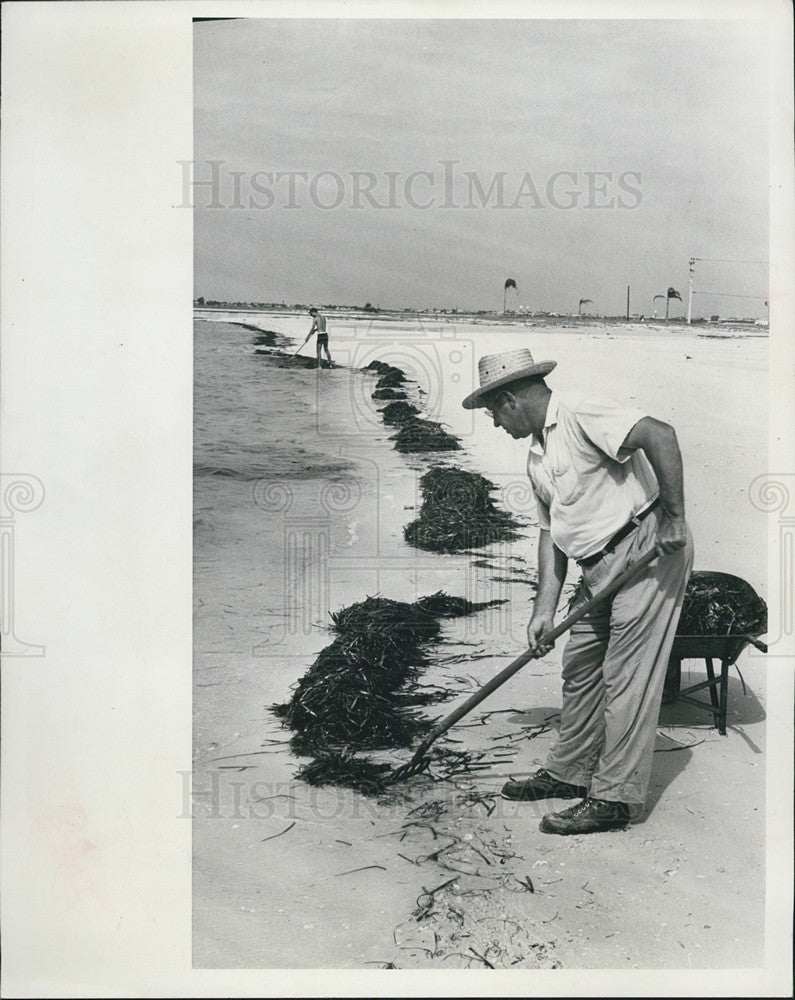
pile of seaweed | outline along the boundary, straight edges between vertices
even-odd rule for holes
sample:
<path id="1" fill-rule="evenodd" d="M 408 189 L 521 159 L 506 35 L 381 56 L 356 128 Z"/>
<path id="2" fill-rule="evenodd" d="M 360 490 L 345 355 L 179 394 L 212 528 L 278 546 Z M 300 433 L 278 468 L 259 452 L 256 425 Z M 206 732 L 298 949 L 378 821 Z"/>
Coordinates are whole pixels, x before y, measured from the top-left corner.
<path id="1" fill-rule="evenodd" d="M 439 592 L 411 604 L 374 596 L 332 614 L 334 641 L 322 650 L 310 668 L 298 682 L 288 703 L 272 706 L 272 711 L 295 732 L 289 744 L 296 754 L 315 758 L 299 770 L 296 776 L 312 785 L 339 784 L 377 795 L 388 766 L 355 756 L 358 751 L 406 748 L 427 732 L 433 721 L 421 716 L 416 709 L 449 697 L 449 692 L 418 692 L 413 686 L 428 661 L 424 646 L 440 636 L 439 618 L 464 616 L 499 602 L 475 603 Z"/>
<path id="2" fill-rule="evenodd" d="M 385 407 L 382 413 L 385 423 L 399 427 L 398 433 L 391 437 L 397 451 L 404 453 L 437 452 L 461 450 L 460 442 L 456 437 L 448 433 L 439 423 L 419 418 L 419 412 L 412 404 L 401 402 Z M 388 399 L 405 401 L 406 393 L 399 388 L 409 381 L 402 370 L 383 361 L 373 360 L 362 369 L 375 371 L 380 375 L 372 395 L 373 400 Z"/>
<path id="3" fill-rule="evenodd" d="M 508 541 L 517 538 L 518 522 L 508 513 L 497 508 L 490 495 L 496 486 L 481 475 L 451 466 L 439 466 L 430 470 L 419 480 L 424 494 L 419 518 L 404 528 L 404 537 L 408 543 L 423 549 L 446 553 L 484 546 L 496 541 Z"/>
<path id="4" fill-rule="evenodd" d="M 405 391 L 388 388 L 384 388 L 382 389 L 376 389 L 372 394 L 372 399 L 377 400 L 387 399 L 394 400 L 403 400 L 407 399 Z"/>
<path id="5" fill-rule="evenodd" d="M 408 381 L 404 371 L 385 362 L 373 360 L 363 369 L 376 371 L 380 376 L 376 384 L 376 390 L 394 389 Z"/>
<path id="6" fill-rule="evenodd" d="M 461 450 L 461 445 L 457 438 L 445 431 L 441 425 L 432 421 L 415 418 L 404 423 L 396 435 L 389 439 L 395 442 L 395 447 L 399 452 L 408 453 L 446 451 L 454 451 Z"/>
<path id="7" fill-rule="evenodd" d="M 381 412 L 381 416 L 385 423 L 395 426 L 402 425 L 417 416 L 419 412 L 416 407 L 409 403 L 401 401 L 395 401 L 389 403 Z"/>
<path id="8" fill-rule="evenodd" d="M 318 366 L 316 358 L 312 358 L 301 355 L 289 355 L 281 351 L 267 349 L 265 348 L 256 348 L 255 353 L 259 355 L 265 355 L 271 358 L 275 367 L 284 368 L 293 368 L 314 369 Z M 321 363 L 323 368 L 329 368 L 331 367 L 326 359 L 322 359 Z"/>
<path id="9" fill-rule="evenodd" d="M 738 577 L 723 573 L 706 571 L 695 571 L 691 574 L 685 594 L 676 634 L 685 636 L 760 635 L 767 631 L 767 607 L 764 601 L 747 582 Z"/>

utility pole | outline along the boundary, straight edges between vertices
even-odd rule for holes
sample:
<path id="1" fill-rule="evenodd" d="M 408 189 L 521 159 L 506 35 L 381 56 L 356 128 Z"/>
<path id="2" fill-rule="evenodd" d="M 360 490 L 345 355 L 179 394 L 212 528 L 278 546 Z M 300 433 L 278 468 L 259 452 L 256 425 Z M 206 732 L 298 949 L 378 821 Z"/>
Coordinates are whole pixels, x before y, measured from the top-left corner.
<path id="1" fill-rule="evenodd" d="M 695 262 L 697 258 L 693 257 L 689 261 L 689 288 L 688 295 L 687 318 L 687 324 L 691 325 L 692 309 L 693 287 L 693 279 Z"/>
<path id="2" fill-rule="evenodd" d="M 630 287 L 628 284 L 627 289 L 627 293 L 626 316 L 626 320 L 629 321 L 630 317 Z"/>

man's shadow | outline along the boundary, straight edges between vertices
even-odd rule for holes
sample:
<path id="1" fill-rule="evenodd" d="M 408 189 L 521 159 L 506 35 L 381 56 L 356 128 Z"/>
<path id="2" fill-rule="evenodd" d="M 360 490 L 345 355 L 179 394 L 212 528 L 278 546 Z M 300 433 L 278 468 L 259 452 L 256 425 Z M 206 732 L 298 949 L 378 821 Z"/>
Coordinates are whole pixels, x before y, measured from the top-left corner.
<path id="1" fill-rule="evenodd" d="M 727 680 L 727 714 L 726 723 L 727 733 L 735 733 L 741 737 L 755 754 L 762 754 L 761 750 L 740 727 L 765 722 L 766 712 L 753 690 L 737 676 L 730 674 Z M 711 702 L 708 688 L 689 695 L 700 701 L 705 707 L 701 708 L 684 701 L 664 698 L 660 715 L 660 725 L 676 726 L 713 725 L 713 715 L 709 708 Z M 701 670 L 695 669 L 682 674 L 681 691 L 708 678 L 703 666 Z"/>
<path id="2" fill-rule="evenodd" d="M 672 695 L 662 703 L 659 721 L 659 726 L 674 730 L 672 734 L 657 733 L 652 785 L 649 790 L 643 821 L 650 816 L 666 790 L 698 754 L 702 741 L 741 738 L 755 755 L 763 751 L 742 728 L 747 725 L 761 723 L 767 718 L 763 706 L 751 688 L 737 677 L 729 676 L 727 683 L 727 701 L 726 736 L 721 736 L 714 722 L 709 692 L 707 688 L 689 695 L 702 703 L 704 708 L 679 700 Z M 696 668 L 682 677 L 682 690 L 707 678 L 702 667 L 703 678 Z M 689 731 L 679 738 L 678 729 Z"/>
<path id="3" fill-rule="evenodd" d="M 657 732 L 652 779 L 643 815 L 635 821 L 642 823 L 650 816 L 667 789 L 697 756 L 702 740 L 741 738 L 755 755 L 763 752 L 742 728 L 747 725 L 761 723 L 766 719 L 766 713 L 761 703 L 746 682 L 744 690 L 739 677 L 730 676 L 728 680 L 727 717 L 727 736 L 721 736 L 715 726 L 712 711 L 675 699 L 662 703 L 658 726 L 674 732 L 665 734 Z M 549 706 L 533 708 L 507 715 L 506 720 L 515 725 L 541 727 L 544 733 L 556 738 L 560 709 Z M 682 689 L 707 678 L 703 666 L 701 672 L 696 668 L 682 673 Z M 711 703 L 708 688 L 691 695 L 706 706 Z"/>

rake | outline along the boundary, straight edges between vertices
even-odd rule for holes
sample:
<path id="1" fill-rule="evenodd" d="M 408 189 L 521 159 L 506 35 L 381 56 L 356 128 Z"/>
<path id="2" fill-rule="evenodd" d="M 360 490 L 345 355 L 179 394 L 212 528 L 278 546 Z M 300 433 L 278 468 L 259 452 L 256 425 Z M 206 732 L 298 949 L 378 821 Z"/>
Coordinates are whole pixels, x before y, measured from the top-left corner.
<path id="1" fill-rule="evenodd" d="M 527 649 L 434 727 L 419 745 L 411 760 L 382 780 L 385 786 L 403 781 L 425 770 L 429 763 L 428 750 L 434 742 L 530 661 L 538 656 L 531 649 Z M 552 643 L 586 615 L 597 605 L 634 578 L 659 555 L 656 549 L 648 552 L 598 592 L 594 597 L 580 605 L 559 624 L 540 638 L 540 644 Z"/>

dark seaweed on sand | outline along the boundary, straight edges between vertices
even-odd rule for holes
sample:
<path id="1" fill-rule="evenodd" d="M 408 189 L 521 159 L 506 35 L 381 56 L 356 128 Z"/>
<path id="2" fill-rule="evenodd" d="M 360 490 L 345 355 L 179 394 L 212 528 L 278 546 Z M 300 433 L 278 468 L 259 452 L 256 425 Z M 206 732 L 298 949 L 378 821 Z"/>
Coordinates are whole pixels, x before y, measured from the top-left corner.
<path id="1" fill-rule="evenodd" d="M 289 346 L 290 342 L 288 338 L 281 334 L 275 331 L 265 330 L 246 324 L 242 324 L 245 328 L 256 332 L 256 336 L 251 339 L 254 346 L 263 347 L 279 347 L 283 348 Z"/>
<path id="2" fill-rule="evenodd" d="M 383 636 L 386 640 L 397 644 L 408 643 L 414 645 L 437 637 L 440 629 L 434 613 L 419 606 L 420 602 L 411 604 L 380 597 L 367 597 L 365 601 L 356 603 L 335 613 L 331 613 L 332 629 L 339 635 L 353 640 L 362 638 L 364 634 Z"/>
<path id="3" fill-rule="evenodd" d="M 481 475 L 450 466 L 439 466 L 426 473 L 420 481 L 423 497 L 419 518 L 404 528 L 404 537 L 408 543 L 430 551 L 451 552 L 480 547 L 496 541 L 508 541 L 517 538 L 518 524 L 510 514 L 496 507 L 491 497 L 496 486 Z"/>
<path id="4" fill-rule="evenodd" d="M 505 599 L 498 599 L 485 602 L 472 602 L 464 598 L 447 595 L 443 591 L 439 591 L 434 594 L 421 598 L 416 602 L 416 606 L 428 614 L 443 618 L 465 616 L 495 605 L 507 603 Z"/>
<path id="5" fill-rule="evenodd" d="M 301 355 L 292 356 L 280 351 L 270 350 L 266 348 L 256 348 L 255 353 L 259 355 L 266 355 L 272 360 L 274 367 L 285 368 L 291 368 L 314 369 L 318 366 L 316 358 L 312 358 Z M 327 368 L 331 367 L 324 358 L 322 361 L 322 367 Z"/>
<path id="6" fill-rule="evenodd" d="M 377 764 L 365 758 L 357 758 L 350 752 L 343 751 L 339 753 L 322 753 L 298 770 L 295 776 L 308 784 L 316 786 L 333 785 L 351 788 L 367 795 L 376 795 L 383 791 L 383 781 L 390 768 L 385 764 Z"/>
<path id="7" fill-rule="evenodd" d="M 372 395 L 372 399 L 394 399 L 400 401 L 389 404 L 381 411 L 384 423 L 399 427 L 398 433 L 391 437 L 397 451 L 404 453 L 455 451 L 462 449 L 460 443 L 456 437 L 450 434 L 438 423 L 418 418 L 419 410 L 410 403 L 405 402 L 406 395 L 402 390 L 396 391 L 396 386 L 401 386 L 408 380 L 402 370 L 378 361 L 372 361 L 364 368 L 377 371 L 380 376 Z"/>
<path id="8" fill-rule="evenodd" d="M 687 587 L 676 634 L 685 636 L 760 635 L 767 631 L 767 606 L 747 582 L 737 577 L 717 572 L 696 571 L 691 574 Z"/>
<path id="9" fill-rule="evenodd" d="M 385 423 L 395 426 L 398 426 L 405 423 L 418 415 L 419 411 L 411 404 L 400 401 L 396 401 L 388 404 L 381 412 L 382 418 Z"/>
<path id="10" fill-rule="evenodd" d="M 397 434 L 392 436 L 391 440 L 395 442 L 395 447 L 399 452 L 408 453 L 461 450 L 461 445 L 457 438 L 449 434 L 438 423 L 420 419 L 411 419 L 402 425 Z"/>
<path id="11" fill-rule="evenodd" d="M 253 339 L 253 344 L 257 346 L 278 347 L 285 347 L 289 345 L 290 341 L 288 337 L 277 331 L 267 330 L 252 324 L 240 322 L 233 324 L 244 329 L 255 333 L 257 335 Z"/>
<path id="12" fill-rule="evenodd" d="M 387 370 L 383 371 L 376 384 L 376 389 L 395 388 L 406 382 L 407 378 L 404 372 L 399 368 L 388 366 Z"/>
<path id="13" fill-rule="evenodd" d="M 383 749 L 410 746 L 421 727 L 411 713 L 411 703 L 404 690 L 405 686 L 428 663 L 420 645 L 439 636 L 440 626 L 435 618 L 412 605 L 381 598 L 368 597 L 365 601 L 350 606 L 332 615 L 332 628 L 337 634 L 333 642 L 321 651 L 314 663 L 299 681 L 289 703 L 277 712 L 302 738 L 292 745 L 294 749 L 312 752 L 320 748 L 353 746 L 369 749 Z"/>
<path id="14" fill-rule="evenodd" d="M 383 389 L 376 389 L 372 394 L 372 399 L 377 400 L 387 399 L 394 400 L 404 400 L 407 398 L 405 392 L 401 390 L 397 390 L 389 388 L 385 388 Z"/>
<path id="15" fill-rule="evenodd" d="M 342 783 L 340 775 L 359 782 L 361 762 L 352 756 L 357 750 L 380 750 L 411 746 L 432 726 L 432 721 L 416 713 L 417 708 L 446 698 L 447 692 L 419 692 L 412 687 L 428 660 L 423 647 L 440 636 L 439 618 L 470 614 L 486 606 L 438 592 L 411 604 L 374 596 L 332 614 L 334 641 L 320 652 L 313 664 L 296 685 L 289 702 L 271 708 L 294 732 L 290 745 L 295 753 L 316 758 L 314 766 L 307 765 L 298 775 L 314 783 Z"/>

